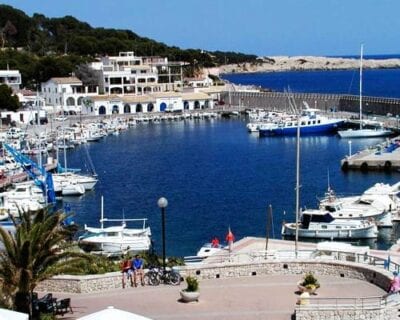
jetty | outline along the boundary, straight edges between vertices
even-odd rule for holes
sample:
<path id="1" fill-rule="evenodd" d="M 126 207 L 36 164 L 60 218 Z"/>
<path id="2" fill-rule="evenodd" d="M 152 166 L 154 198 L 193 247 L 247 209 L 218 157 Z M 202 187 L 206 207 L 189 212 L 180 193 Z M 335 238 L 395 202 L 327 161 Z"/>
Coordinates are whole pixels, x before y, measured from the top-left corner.
<path id="1" fill-rule="evenodd" d="M 341 160 L 341 167 L 343 171 L 352 170 L 360 170 L 364 172 L 371 170 L 380 170 L 388 172 L 400 170 L 400 137 L 398 137 L 368 148 L 353 154 L 348 154 L 345 158 Z M 349 145 L 352 143 L 349 140 Z M 351 150 L 350 146 L 348 150 Z"/>

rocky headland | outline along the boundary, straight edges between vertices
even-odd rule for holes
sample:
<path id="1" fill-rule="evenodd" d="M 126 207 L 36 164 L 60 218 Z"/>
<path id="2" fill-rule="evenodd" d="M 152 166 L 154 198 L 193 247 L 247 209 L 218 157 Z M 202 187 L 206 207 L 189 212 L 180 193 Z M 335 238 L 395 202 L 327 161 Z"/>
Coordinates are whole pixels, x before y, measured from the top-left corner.
<path id="1" fill-rule="evenodd" d="M 355 58 L 315 57 L 317 56 L 274 56 L 270 57 L 259 57 L 256 62 L 251 63 L 233 64 L 223 65 L 219 67 L 219 74 L 230 73 L 244 73 L 267 72 L 292 71 L 317 70 L 335 70 L 358 69 L 360 66 L 360 60 Z M 400 59 L 394 58 L 392 59 L 363 59 L 363 69 L 373 69 L 396 68 L 400 68 Z"/>

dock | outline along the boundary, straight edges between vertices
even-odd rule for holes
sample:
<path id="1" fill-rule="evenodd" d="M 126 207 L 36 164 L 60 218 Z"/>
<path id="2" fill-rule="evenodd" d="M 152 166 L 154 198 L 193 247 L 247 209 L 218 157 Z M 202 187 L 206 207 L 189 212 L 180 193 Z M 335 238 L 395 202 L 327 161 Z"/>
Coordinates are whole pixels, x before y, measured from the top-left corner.
<path id="1" fill-rule="evenodd" d="M 347 155 L 344 159 L 341 160 L 341 167 L 343 171 L 352 170 L 359 170 L 365 172 L 372 170 L 378 170 L 387 172 L 400 170 L 400 137 L 398 137 L 388 140 L 380 144 L 368 148 L 351 155 Z"/>

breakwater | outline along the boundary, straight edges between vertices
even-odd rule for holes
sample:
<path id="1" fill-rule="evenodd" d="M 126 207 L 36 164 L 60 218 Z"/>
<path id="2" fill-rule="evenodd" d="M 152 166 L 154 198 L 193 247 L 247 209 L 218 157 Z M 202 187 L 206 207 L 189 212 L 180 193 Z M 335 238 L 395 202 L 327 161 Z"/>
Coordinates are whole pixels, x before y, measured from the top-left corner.
<path id="1" fill-rule="evenodd" d="M 272 110 L 286 111 L 291 112 L 287 93 L 279 92 L 222 92 L 220 98 L 224 103 L 245 108 L 262 108 Z M 326 112 L 335 111 L 359 113 L 359 96 L 351 95 L 330 94 L 310 93 L 290 93 L 296 103 L 297 107 L 301 109 L 303 101 L 307 102 L 309 106 L 320 109 Z M 379 97 L 369 97 L 367 96 L 363 98 L 363 113 L 367 115 L 376 115 L 385 116 L 389 114 L 394 116 L 400 114 L 400 99 Z"/>

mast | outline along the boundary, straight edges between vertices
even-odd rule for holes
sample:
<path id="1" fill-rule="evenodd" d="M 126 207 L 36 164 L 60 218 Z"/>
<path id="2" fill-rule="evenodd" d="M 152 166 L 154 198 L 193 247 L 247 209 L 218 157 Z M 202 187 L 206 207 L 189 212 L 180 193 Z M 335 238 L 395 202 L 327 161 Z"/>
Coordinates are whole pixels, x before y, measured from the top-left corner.
<path id="1" fill-rule="evenodd" d="M 361 130 L 363 126 L 362 123 L 362 78 L 363 60 L 363 44 L 361 44 L 360 62 L 360 75 L 359 92 L 359 104 L 360 104 L 359 108 L 360 116 L 359 114 L 360 122 L 360 130 Z"/>
<path id="2" fill-rule="evenodd" d="M 101 220 L 100 218 L 101 225 L 101 229 L 105 228 L 104 227 L 104 199 L 102 195 L 101 198 Z"/>
<path id="3" fill-rule="evenodd" d="M 299 195 L 300 187 L 300 122 L 301 120 L 300 113 L 298 113 L 297 124 L 297 128 L 296 149 L 296 200 L 296 221 L 295 242 L 295 256 L 297 259 L 298 255 L 298 239 L 299 235 L 298 231 L 299 227 L 299 201 L 300 193 Z"/>

